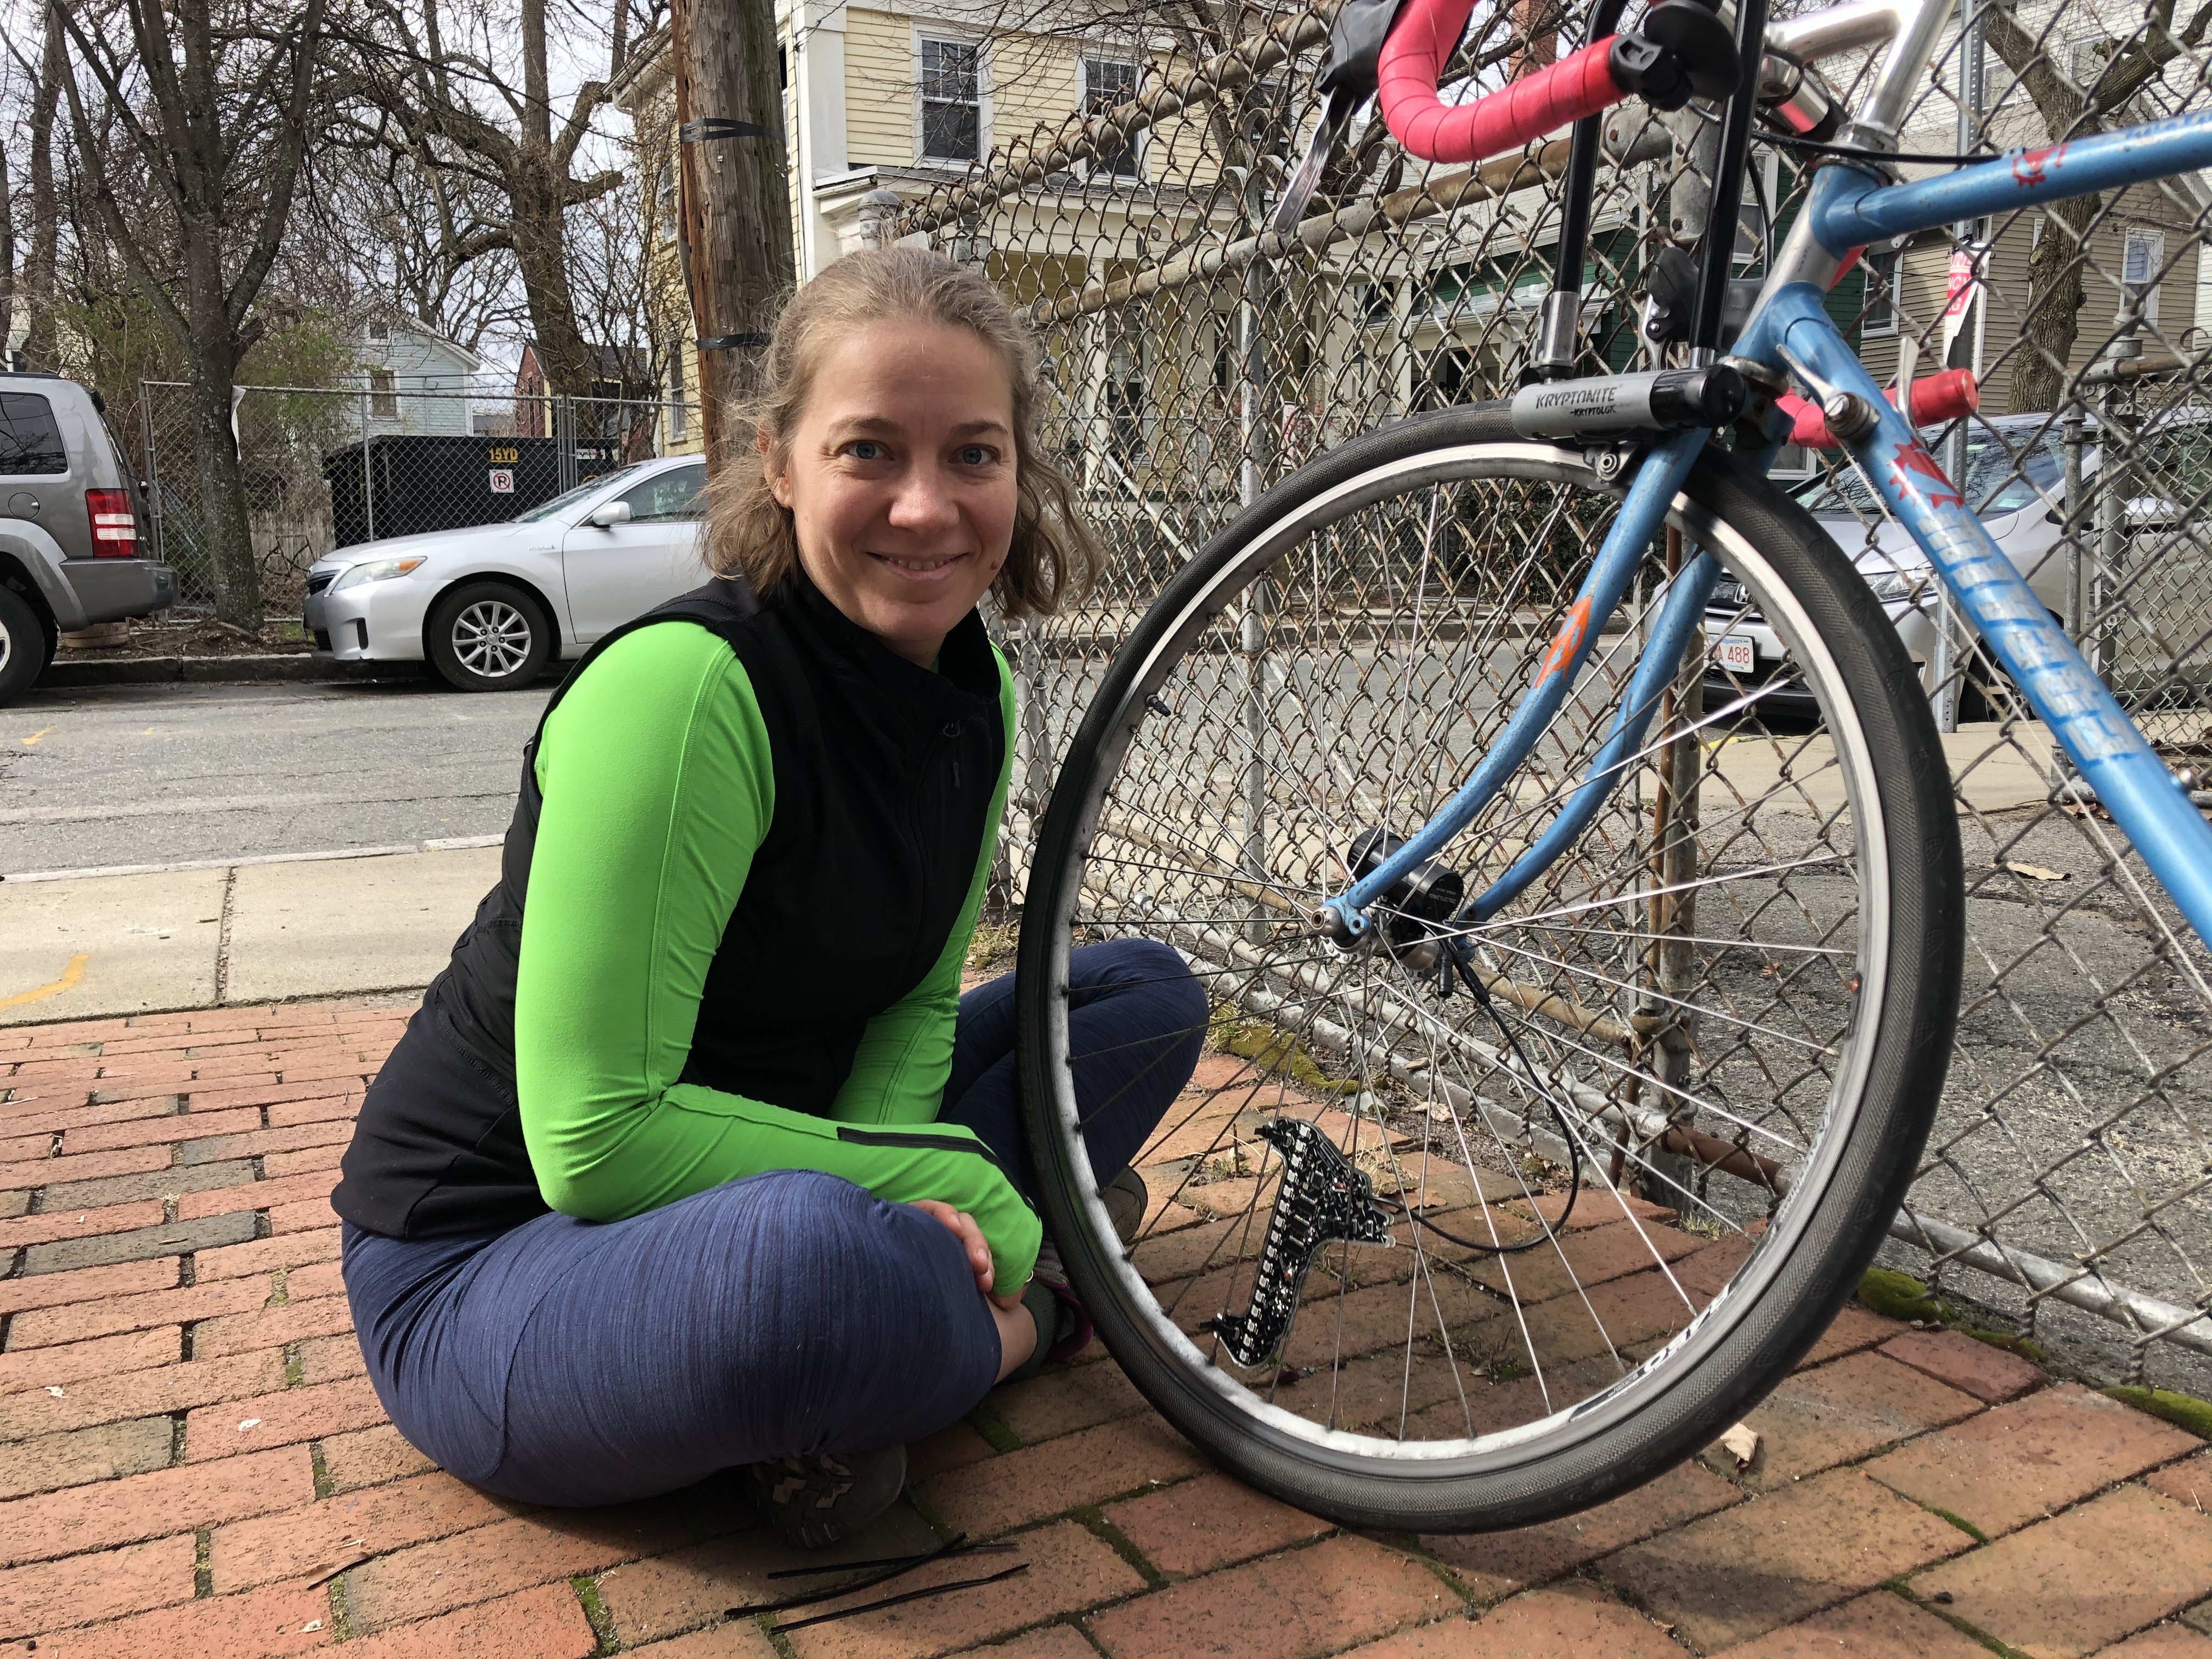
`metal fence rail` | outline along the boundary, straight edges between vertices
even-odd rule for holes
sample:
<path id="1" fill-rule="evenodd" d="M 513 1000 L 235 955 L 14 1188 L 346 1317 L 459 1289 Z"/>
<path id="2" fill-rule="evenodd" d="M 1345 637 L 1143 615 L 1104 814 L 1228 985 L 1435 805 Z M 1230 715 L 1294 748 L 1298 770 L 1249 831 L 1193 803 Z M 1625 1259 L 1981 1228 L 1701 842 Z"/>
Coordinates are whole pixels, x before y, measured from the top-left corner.
<path id="1" fill-rule="evenodd" d="M 1472 170 L 1423 167 L 1358 123 L 1330 161 L 1310 217 L 1285 241 L 1263 234 L 1267 211 L 1316 124 L 1313 77 L 1329 10 L 1249 5 L 1234 39 L 1209 34 L 1182 10 L 1144 11 L 1136 98 L 1001 147 L 964 179 L 902 202 L 890 231 L 977 264 L 1031 309 L 1047 343 L 1050 439 L 1079 477 L 1085 508 L 1113 552 L 1105 584 L 1079 608 L 1009 633 L 1026 701 L 1006 877 L 1015 898 L 1059 756 L 1114 650 L 1165 578 L 1265 488 L 1353 433 L 1414 411 L 1499 395 L 1516 385 L 1553 252 L 1563 142 Z M 2212 1235 L 2207 1234 L 2212 965 L 2194 942 L 2180 946 L 2134 860 L 1990 664 L 1959 631 L 1902 539 L 1850 516 L 1868 498 L 1820 455 L 1786 451 L 1782 472 L 1821 499 L 1863 572 L 1901 617 L 1917 609 L 1926 687 L 1947 732 L 1970 887 L 1967 985 L 1948 1093 L 1889 1258 L 2003 1316 L 2094 1371 L 2211 1390 Z M 2206 495 L 2212 492 L 2212 372 L 2197 351 L 2212 314 L 2207 191 L 2192 179 L 1876 250 L 1832 293 L 1830 311 L 1881 378 L 1905 356 L 1978 372 L 1983 415 L 1948 434 L 1948 459 L 2002 540 L 2178 766 L 2199 766 L 2212 746 Z M 1907 150 L 1996 149 L 2203 106 L 2212 55 L 2136 10 L 2067 0 L 2057 6 L 1985 7 L 1951 43 L 1905 138 Z M 1758 275 L 1802 200 L 1807 171 L 1784 153 L 1763 149 L 1744 203 L 1711 207 L 1705 175 L 1714 124 L 1694 108 L 1665 118 L 1624 110 L 1611 119 L 1586 272 L 1582 349 L 1593 373 L 1667 362 L 1640 333 L 1640 302 L 1662 252 L 1734 216 L 1743 273 Z M 1454 73 L 1486 87 L 1577 44 L 1578 12 L 1540 3 L 1477 13 Z M 1540 637 L 1559 600 L 1539 582 L 1509 591 L 1477 550 L 1458 573 L 1436 572 L 1431 605 Z M 1316 672 L 1363 672 L 1359 582 L 1351 567 L 1338 605 L 1302 623 Z M 1741 833 L 1780 840 L 1800 832 L 1767 799 L 1749 800 Z M 1711 799 L 1728 784 L 1721 742 L 1687 760 Z M 1262 675 L 1244 684 L 1264 713 L 1291 691 Z M 1281 1011 L 1281 987 L 1254 986 L 1247 1012 Z M 1201 776 L 1219 757 L 1194 749 L 1182 764 Z M 1829 66 L 1846 95 L 1862 64 Z"/>
<path id="2" fill-rule="evenodd" d="M 306 568 L 337 548 L 398 536 L 499 522 L 628 463 L 698 447 L 698 407 L 682 402 L 519 395 L 505 387 L 450 390 L 249 386 L 233 388 L 252 548 L 261 564 L 264 605 L 273 616 L 298 611 Z M 180 605 L 188 611 L 212 605 L 214 592 L 186 386 L 177 382 L 143 382 L 133 423 L 118 434 L 141 468 L 155 551 L 179 573 Z"/>

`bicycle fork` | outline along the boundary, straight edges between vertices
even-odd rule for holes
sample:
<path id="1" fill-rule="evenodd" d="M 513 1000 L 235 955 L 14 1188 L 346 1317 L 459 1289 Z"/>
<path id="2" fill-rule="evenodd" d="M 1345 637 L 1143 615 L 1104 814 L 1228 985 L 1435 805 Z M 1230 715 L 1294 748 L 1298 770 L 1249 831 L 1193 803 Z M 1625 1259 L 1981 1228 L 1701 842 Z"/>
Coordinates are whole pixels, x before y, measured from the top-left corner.
<path id="1" fill-rule="evenodd" d="M 1323 933 L 1347 949 L 1365 940 L 1376 925 L 1368 909 L 1413 872 L 1430 860 L 1488 805 L 1525 762 L 1573 687 L 1710 435 L 1706 428 L 1693 428 L 1662 435 L 1643 460 L 1585 580 L 1502 734 L 1455 795 L 1414 834 L 1316 912 L 1316 924 Z M 1705 610 L 1720 571 L 1711 554 L 1701 550 L 1674 580 L 1612 726 L 1574 793 L 1547 827 L 1504 872 L 1442 926 L 1446 935 L 1492 916 L 1571 846 L 1626 774 L 1666 690 L 1679 672 L 1682 652 Z"/>

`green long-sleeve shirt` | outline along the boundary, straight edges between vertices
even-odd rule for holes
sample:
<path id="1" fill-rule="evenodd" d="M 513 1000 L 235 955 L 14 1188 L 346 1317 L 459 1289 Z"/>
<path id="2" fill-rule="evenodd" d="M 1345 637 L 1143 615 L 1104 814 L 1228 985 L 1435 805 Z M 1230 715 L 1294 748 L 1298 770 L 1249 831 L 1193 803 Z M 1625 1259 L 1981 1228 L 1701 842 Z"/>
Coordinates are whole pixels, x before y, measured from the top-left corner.
<path id="1" fill-rule="evenodd" d="M 704 628 L 674 621 L 639 629 L 605 649 L 547 720 L 534 773 L 544 800 L 532 856 L 516 988 L 515 1064 L 522 1132 L 544 1201 L 562 1212 L 602 1221 L 635 1215 L 734 1178 L 774 1170 L 815 1170 L 847 1178 L 887 1200 L 939 1200 L 973 1214 L 992 1252 L 996 1290 L 1010 1291 L 1028 1279 L 1042 1234 L 1036 1216 L 968 1129 L 933 1121 L 951 1060 L 960 975 L 991 862 L 1011 765 L 1014 709 L 1010 677 L 999 663 L 1006 750 L 966 901 L 934 964 L 907 996 L 869 1020 L 848 1077 L 823 1118 L 680 1081 L 709 967 L 775 811 L 775 759 L 748 673 L 727 644 Z M 840 1125 L 872 1128 L 866 1139 L 840 1139 Z"/>

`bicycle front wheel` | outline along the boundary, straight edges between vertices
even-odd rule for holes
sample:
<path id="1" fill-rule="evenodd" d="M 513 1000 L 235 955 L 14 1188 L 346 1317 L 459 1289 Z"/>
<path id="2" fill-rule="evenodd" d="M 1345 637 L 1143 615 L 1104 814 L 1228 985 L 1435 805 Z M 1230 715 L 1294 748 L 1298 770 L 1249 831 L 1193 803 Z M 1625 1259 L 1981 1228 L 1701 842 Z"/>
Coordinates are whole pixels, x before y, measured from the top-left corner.
<path id="1" fill-rule="evenodd" d="M 1501 793 L 1443 849 L 1426 885 L 1378 908 L 1377 943 L 1342 951 L 1312 921 L 1379 833 L 1407 836 L 1443 804 L 1495 742 L 1571 601 L 1622 493 L 1582 452 L 1515 437 L 1500 405 L 1423 416 L 1352 442 L 1268 491 L 1176 577 L 1121 648 L 1072 739 L 1037 838 L 1018 957 L 1024 1091 L 1047 1222 L 1110 1351 L 1168 1419 L 1230 1469 L 1280 1498 L 1348 1523 L 1436 1532 L 1523 1524 L 1601 1501 L 1706 1445 L 1789 1372 L 1852 1291 L 1910 1182 L 1942 1085 L 1956 1010 L 1963 898 L 1947 771 L 1910 663 L 1868 588 L 1808 514 L 1722 452 L 1700 461 L 1570 698 Z M 1146 937 L 1179 951 L 1208 991 L 1207 1048 L 1194 1079 L 1134 1160 L 1152 1194 L 1140 1231 L 1125 1248 L 1106 1218 L 1071 1072 L 1068 954 L 1082 943 Z M 1663 599 L 1703 549 L 1723 567 L 1714 599 L 1604 808 L 1561 856 L 1494 915 L 1438 924 L 1507 870 L 1585 779 Z M 1784 702 L 1818 718 L 1765 719 Z"/>

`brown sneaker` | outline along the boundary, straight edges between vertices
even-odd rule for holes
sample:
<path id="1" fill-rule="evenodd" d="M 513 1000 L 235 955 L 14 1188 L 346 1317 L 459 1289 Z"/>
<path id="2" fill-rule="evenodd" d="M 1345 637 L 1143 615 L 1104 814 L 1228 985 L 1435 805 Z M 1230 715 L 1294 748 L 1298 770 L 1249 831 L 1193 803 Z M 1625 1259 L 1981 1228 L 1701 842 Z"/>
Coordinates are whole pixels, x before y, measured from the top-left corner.
<path id="1" fill-rule="evenodd" d="M 1125 1169 L 1103 1188 L 1100 1196 L 1118 1237 L 1125 1247 L 1136 1237 L 1149 1205 L 1149 1192 L 1143 1180 L 1133 1169 Z"/>
<path id="2" fill-rule="evenodd" d="M 907 1462 L 904 1446 L 862 1454 L 793 1456 L 748 1466 L 747 1475 L 768 1522 L 780 1540 L 791 1548 L 805 1550 L 823 1547 L 860 1530 L 884 1512 L 898 1498 L 905 1483 Z"/>

